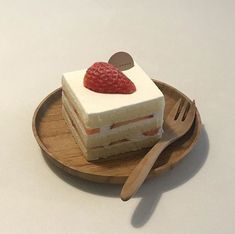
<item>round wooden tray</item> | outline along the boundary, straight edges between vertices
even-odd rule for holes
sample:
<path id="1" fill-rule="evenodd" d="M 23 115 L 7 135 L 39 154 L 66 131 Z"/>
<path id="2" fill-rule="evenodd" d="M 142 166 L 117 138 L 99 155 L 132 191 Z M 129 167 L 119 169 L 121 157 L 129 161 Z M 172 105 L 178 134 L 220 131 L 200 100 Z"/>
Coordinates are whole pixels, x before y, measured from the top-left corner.
<path id="1" fill-rule="evenodd" d="M 34 114 L 32 123 L 34 135 L 39 145 L 49 159 L 55 164 L 63 170 L 71 174 L 91 181 L 107 183 L 123 183 L 132 170 L 148 150 L 148 149 L 127 153 L 113 157 L 110 159 L 97 162 L 88 162 L 83 156 L 79 147 L 75 142 L 62 116 L 61 109 L 61 101 L 62 89 L 59 88 L 47 96 L 38 106 Z M 148 178 L 159 174 L 170 169 L 188 154 L 196 143 L 200 133 L 201 127 L 201 122 L 199 113 L 197 110 L 195 120 L 193 125 L 189 132 L 183 137 L 167 148 L 160 156 L 150 173 Z M 166 116 L 175 103 L 180 98 L 184 98 L 190 101 L 190 99 L 176 89 L 164 83 L 154 80 L 155 83 L 164 94 L 166 105 L 164 116 Z"/>

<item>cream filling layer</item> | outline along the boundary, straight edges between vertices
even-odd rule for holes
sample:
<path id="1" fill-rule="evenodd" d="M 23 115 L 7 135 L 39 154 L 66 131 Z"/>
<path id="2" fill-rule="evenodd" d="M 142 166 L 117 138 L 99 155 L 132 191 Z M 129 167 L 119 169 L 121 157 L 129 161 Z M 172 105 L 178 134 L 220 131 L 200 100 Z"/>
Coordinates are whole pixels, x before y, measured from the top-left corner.
<path id="1" fill-rule="evenodd" d="M 149 131 L 134 135 L 130 137 L 126 137 L 123 139 L 118 140 L 113 142 L 108 142 L 110 143 L 95 146 L 91 147 L 89 147 L 89 149 L 106 148 L 117 144 L 121 144 L 125 142 L 137 142 L 143 140 L 149 139 L 160 138 L 162 132 L 161 128 L 157 128 L 159 129 L 152 129 L 154 130 Z M 84 142 L 84 140 L 79 131 L 76 125 L 73 120 L 70 116 L 68 112 L 64 106 L 63 105 L 63 110 L 67 118 L 73 127 L 75 132 L 76 132 L 76 135 L 79 136 L 79 141 L 83 144 L 84 148 L 86 148 Z M 150 132 L 150 134 L 146 134 L 149 133 Z"/>
<path id="2" fill-rule="evenodd" d="M 66 122 L 72 133 L 74 137 L 75 141 L 76 141 L 87 160 L 90 161 L 96 160 L 101 158 L 105 158 L 109 157 L 113 155 L 121 154 L 130 151 L 135 151 L 143 148 L 150 147 L 156 143 L 160 138 L 159 136 L 153 137 L 149 137 L 143 140 L 137 141 L 127 141 L 105 147 L 94 148 L 90 149 L 91 148 L 86 148 L 80 138 L 70 120 L 68 116 L 64 110 L 64 108 L 62 105 L 62 113 Z"/>
<path id="3" fill-rule="evenodd" d="M 95 128 L 91 129 L 92 128 L 87 128 L 84 123 L 83 123 L 79 114 L 76 110 L 73 104 L 69 99 L 65 93 L 64 91 L 63 93 L 62 100 L 65 107 L 72 115 L 76 116 L 76 121 L 81 129 L 83 134 L 86 135 L 96 135 L 103 136 L 107 134 L 114 134 L 124 130 L 125 129 L 139 126 L 143 124 L 151 124 L 149 123 L 154 122 L 156 123 L 156 127 L 160 125 L 161 123 L 161 112 L 160 114 L 155 112 L 150 115 L 145 116 L 137 118 L 134 119 L 116 123 L 103 126 L 99 128 Z"/>

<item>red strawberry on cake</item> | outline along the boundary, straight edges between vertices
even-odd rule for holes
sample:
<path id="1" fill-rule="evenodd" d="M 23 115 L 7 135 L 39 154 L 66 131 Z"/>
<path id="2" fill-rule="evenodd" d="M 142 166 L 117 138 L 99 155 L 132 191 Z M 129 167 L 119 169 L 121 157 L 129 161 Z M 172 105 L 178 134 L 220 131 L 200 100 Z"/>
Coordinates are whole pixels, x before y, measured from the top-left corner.
<path id="1" fill-rule="evenodd" d="M 111 64 L 104 62 L 96 62 L 87 70 L 84 79 L 84 86 L 87 88 L 96 92 L 103 93 L 109 93 L 130 94 L 136 91 L 136 88 L 132 81 L 124 74 Z"/>

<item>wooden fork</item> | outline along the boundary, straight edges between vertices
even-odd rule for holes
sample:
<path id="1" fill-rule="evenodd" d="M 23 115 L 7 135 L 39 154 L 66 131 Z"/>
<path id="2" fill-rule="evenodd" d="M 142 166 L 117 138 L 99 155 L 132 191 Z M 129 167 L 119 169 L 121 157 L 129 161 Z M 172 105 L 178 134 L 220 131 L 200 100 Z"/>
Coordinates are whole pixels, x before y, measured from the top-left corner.
<path id="1" fill-rule="evenodd" d="M 161 139 L 144 157 L 138 164 L 131 173 L 124 184 L 120 196 L 123 201 L 129 200 L 138 190 L 145 180 L 154 164 L 163 150 L 172 143 L 181 137 L 189 130 L 193 123 L 195 116 L 196 109 L 194 100 L 192 103 L 185 101 L 182 105 L 182 101 L 183 100 L 179 99 L 165 120 L 163 126 L 164 131 Z"/>

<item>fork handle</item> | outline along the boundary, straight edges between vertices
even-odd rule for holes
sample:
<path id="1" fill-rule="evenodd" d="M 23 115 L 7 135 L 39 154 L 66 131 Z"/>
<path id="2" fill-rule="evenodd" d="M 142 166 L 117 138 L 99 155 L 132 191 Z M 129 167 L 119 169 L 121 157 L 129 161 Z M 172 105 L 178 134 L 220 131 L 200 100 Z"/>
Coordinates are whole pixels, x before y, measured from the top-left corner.
<path id="1" fill-rule="evenodd" d="M 138 190 L 145 180 L 154 164 L 163 150 L 168 146 L 170 142 L 166 141 L 161 141 L 153 147 L 144 157 L 133 170 L 125 182 L 122 189 L 120 196 L 123 201 L 126 201 L 130 199 Z"/>

